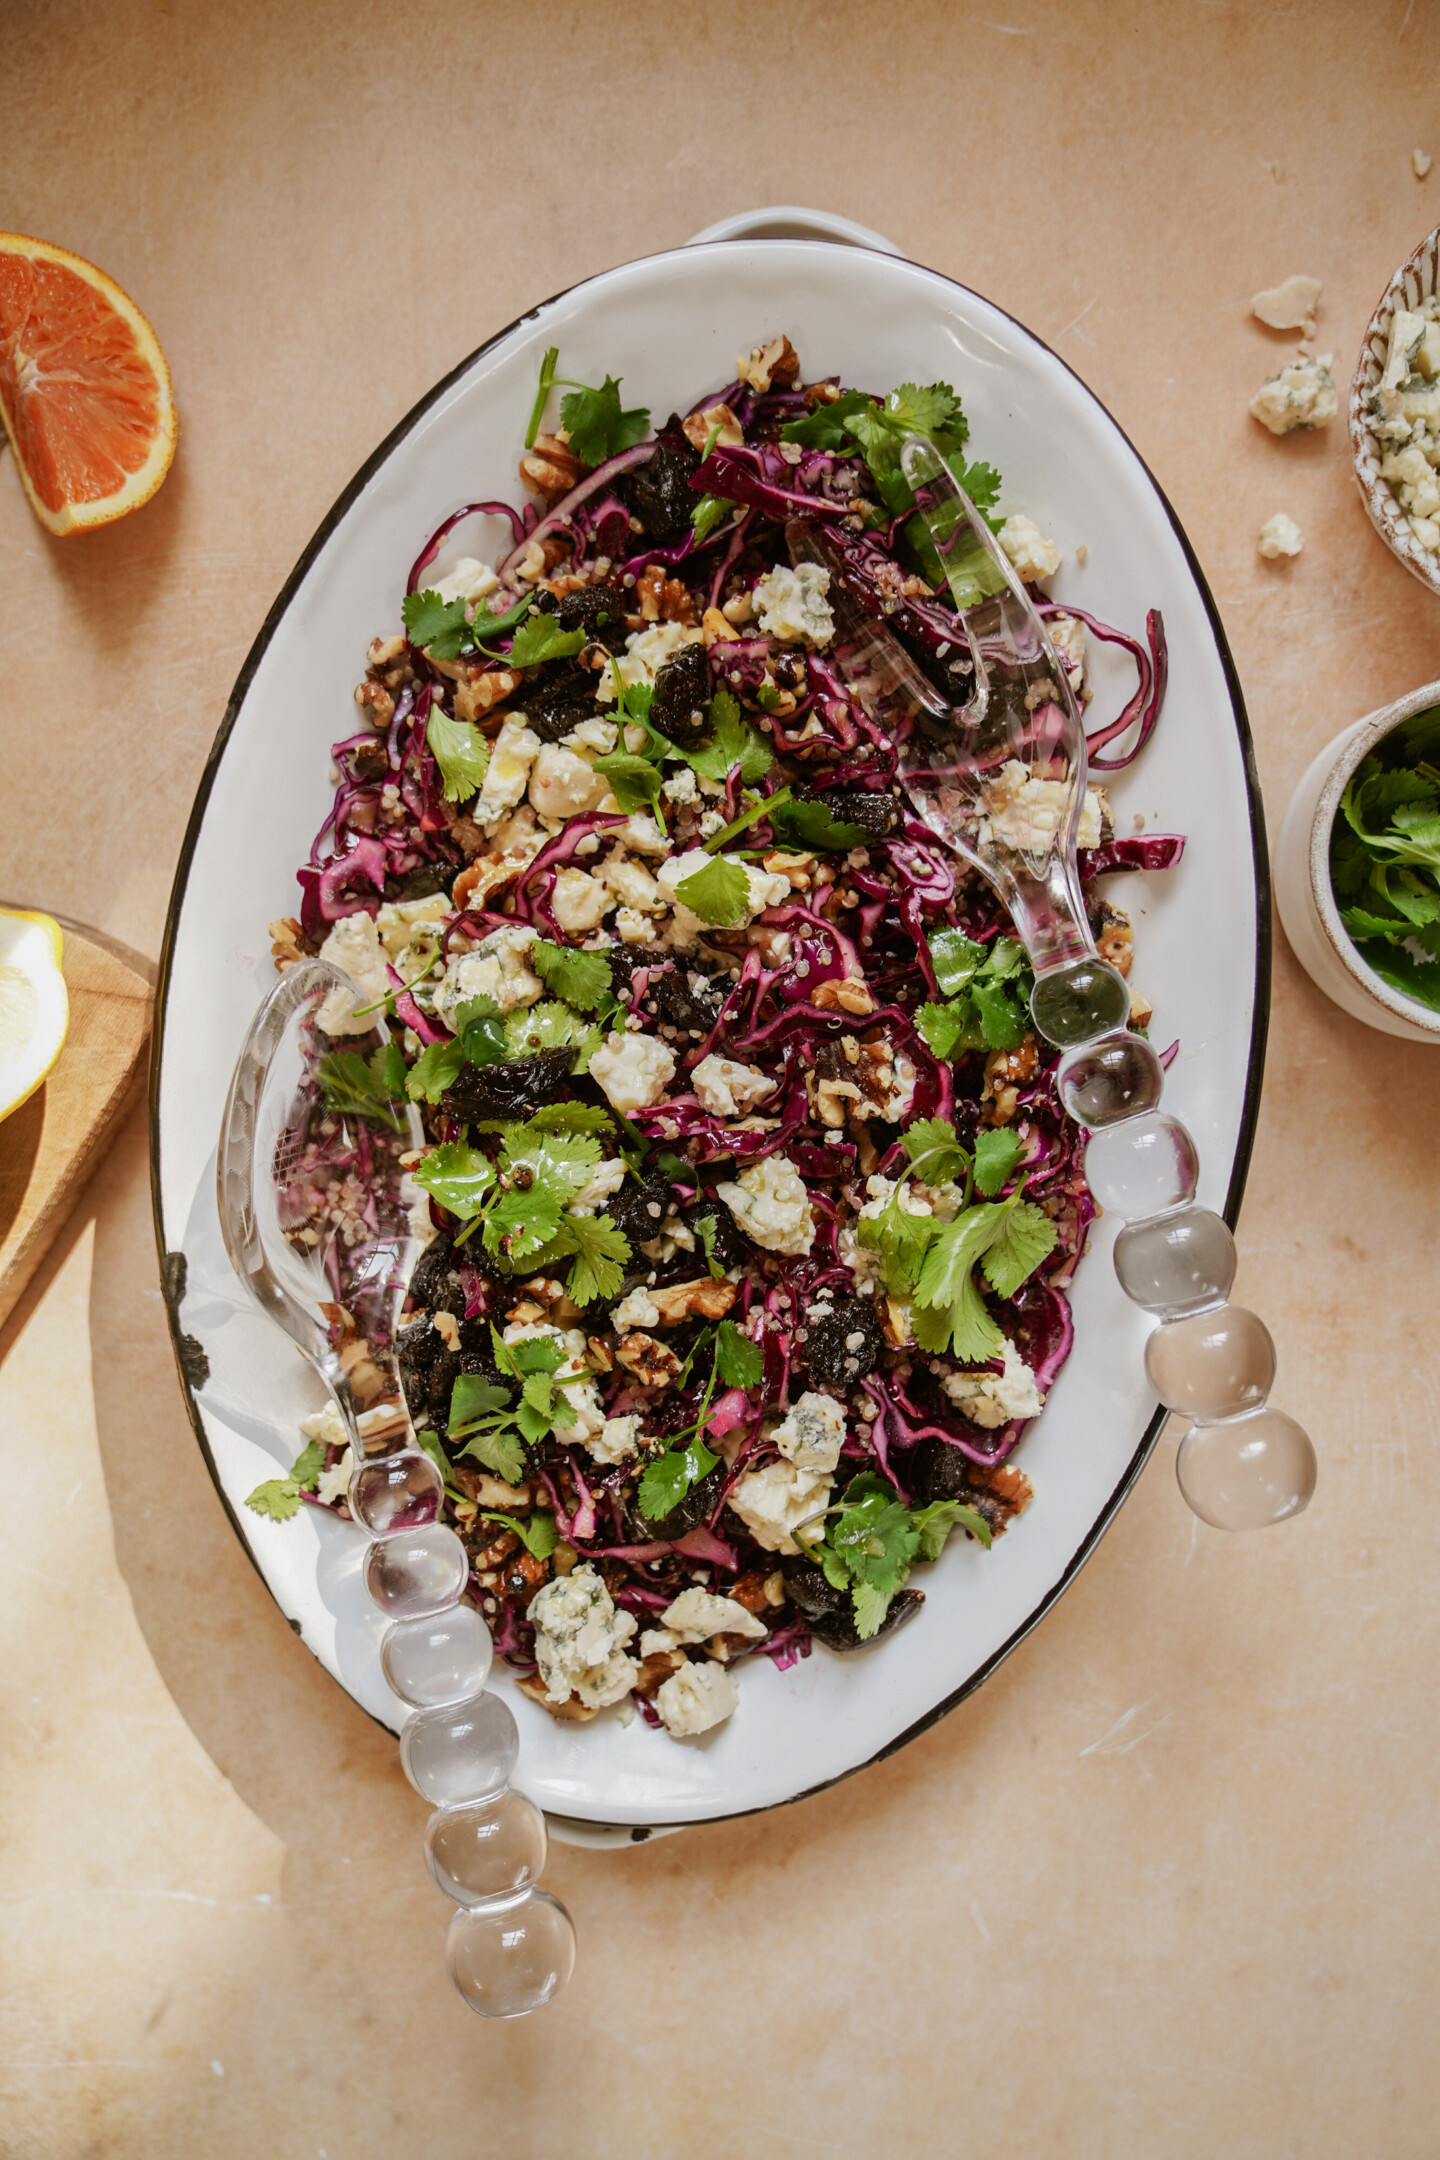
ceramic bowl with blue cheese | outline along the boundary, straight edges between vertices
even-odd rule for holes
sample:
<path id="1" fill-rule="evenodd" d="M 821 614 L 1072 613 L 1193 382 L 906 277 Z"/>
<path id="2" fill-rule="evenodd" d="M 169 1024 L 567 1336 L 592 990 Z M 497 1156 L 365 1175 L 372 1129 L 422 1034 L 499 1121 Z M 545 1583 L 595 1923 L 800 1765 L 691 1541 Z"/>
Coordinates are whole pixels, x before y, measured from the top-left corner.
<path id="1" fill-rule="evenodd" d="M 1440 298 L 1437 294 L 1440 231 L 1430 232 L 1391 280 L 1367 327 L 1349 397 L 1348 420 L 1355 474 L 1368 513 L 1381 536 L 1405 567 L 1432 591 L 1440 594 Z"/>

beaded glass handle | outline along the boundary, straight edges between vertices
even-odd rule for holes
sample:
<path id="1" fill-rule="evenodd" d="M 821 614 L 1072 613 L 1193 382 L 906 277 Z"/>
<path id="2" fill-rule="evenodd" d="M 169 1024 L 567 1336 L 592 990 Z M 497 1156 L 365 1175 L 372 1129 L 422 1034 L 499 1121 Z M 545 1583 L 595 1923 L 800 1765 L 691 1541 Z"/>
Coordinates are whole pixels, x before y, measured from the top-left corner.
<path id="1" fill-rule="evenodd" d="M 371 1537 L 362 1568 L 368 1594 L 390 1621 L 380 1651 L 386 1682 L 411 1713 L 400 1736 L 401 1763 L 412 1786 L 435 1807 L 425 1831 L 424 1854 L 437 1885 L 456 1903 L 446 1940 L 446 1969 L 463 2000 L 481 2015 L 510 2018 L 540 2007 L 564 1985 L 574 1965 L 574 1929 L 567 1909 L 538 1883 L 548 1847 L 543 1814 L 510 1784 L 519 1736 L 510 1708 L 484 1688 L 492 1660 L 491 1637 L 481 1614 L 461 1601 L 470 1565 L 462 1539 L 439 1520 L 445 1487 L 439 1467 L 413 1442 L 395 1355 L 396 1330 L 414 1250 L 400 1156 L 424 1138 L 413 1106 L 389 1128 L 326 1111 L 317 1084 L 317 1022 L 328 997 L 365 1005 L 365 994 L 330 964 L 312 959 L 290 969 L 260 1007 L 236 1066 L 220 1135 L 217 1183 L 222 1228 L 231 1262 L 261 1308 L 288 1334 L 330 1388 L 348 1433 L 353 1466 L 347 1494 L 351 1516 Z M 377 1013 L 376 1030 L 383 1044 L 389 1034 Z"/>
<path id="2" fill-rule="evenodd" d="M 1314 1450 L 1303 1428 L 1268 1402 L 1276 1363 L 1273 1340 L 1257 1315 L 1227 1303 L 1236 1268 L 1235 1240 L 1221 1216 L 1195 1204 L 1199 1165 L 1195 1143 L 1183 1124 L 1160 1108 L 1164 1073 L 1150 1044 L 1127 1029 L 1129 994 L 1124 978 L 1098 955 L 1089 929 L 1076 862 L 1088 767 L 1084 730 L 1068 675 L 1028 594 L 988 528 L 931 444 L 915 436 L 902 449 L 902 464 L 950 585 L 974 671 L 974 695 L 959 709 L 940 698 L 882 625 L 868 624 L 855 636 L 849 608 L 842 614 L 842 664 L 857 688 L 864 673 L 910 718 L 898 760 L 898 779 L 923 822 L 985 877 L 1004 901 L 1035 969 L 1031 1011 L 1037 1031 L 1063 1052 L 1056 1083 L 1063 1106 L 1089 1133 L 1085 1175 L 1099 1204 L 1125 1218 L 1115 1246 L 1116 1273 L 1127 1296 L 1160 1321 L 1145 1347 L 1146 1370 L 1164 1405 L 1193 1420 L 1176 1456 L 1180 1489 L 1194 1512 L 1219 1529 L 1256 1528 L 1281 1521 L 1306 1507 L 1317 1479 Z"/>

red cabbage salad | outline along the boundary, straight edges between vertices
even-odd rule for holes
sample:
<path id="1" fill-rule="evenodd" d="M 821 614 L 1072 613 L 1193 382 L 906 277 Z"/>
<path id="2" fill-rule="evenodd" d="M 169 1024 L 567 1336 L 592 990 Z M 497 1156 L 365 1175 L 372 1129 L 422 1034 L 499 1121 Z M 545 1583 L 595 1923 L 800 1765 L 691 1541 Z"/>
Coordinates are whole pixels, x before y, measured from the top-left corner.
<path id="1" fill-rule="evenodd" d="M 1163 626 L 1153 611 L 1139 639 L 1045 597 L 1059 554 L 1029 517 L 997 515 L 1000 476 L 966 457 L 968 424 L 950 387 L 904 384 L 883 396 L 802 377 L 794 346 L 777 335 L 738 362 L 736 379 L 655 428 L 609 376 L 599 388 L 565 380 L 547 353 L 519 469 L 527 504 L 469 503 L 441 526 L 416 562 L 395 623 L 370 643 L 355 732 L 334 745 L 334 805 L 300 874 L 300 912 L 270 926 L 278 968 L 319 953 L 360 988 L 327 995 L 315 1030 L 310 1179 L 289 1235 L 350 1249 L 376 1234 L 364 1166 L 399 1157 L 419 1251 L 394 1349 L 414 1437 L 443 1470 L 446 1514 L 472 1557 L 470 1592 L 523 1689 L 560 1719 L 586 1721 L 610 1706 L 683 1738 L 732 1715 L 742 1660 L 859 1652 L 911 1618 L 947 1542 L 988 1549 L 1033 1497 L 1014 1453 L 1071 1351 L 1069 1285 L 1095 1211 L 1082 1172 L 1083 1135 L 1057 1104 L 1054 1053 L 1030 1028 L 1028 961 L 993 891 L 914 818 L 893 780 L 907 718 L 849 690 L 835 664 L 832 574 L 957 704 L 971 691 L 967 645 L 898 460 L 911 432 L 937 444 L 1034 593 L 1075 690 L 1088 701 L 1089 639 L 1117 643 L 1136 665 L 1135 693 L 1090 742 L 1096 768 L 1127 764 L 1155 727 L 1166 686 Z M 1103 786 L 1091 785 L 1081 821 L 1081 869 L 1102 954 L 1130 974 L 1130 920 L 1093 889 L 1099 874 L 1170 865 L 1181 841 L 1116 833 Z M 250 1505 L 283 1518 L 304 1503 L 346 1513 L 347 1435 L 333 1406 L 309 1421 L 293 1472 L 258 1489 Z M 337 1308 L 358 1401 L 385 1395 L 378 1322 Z M 455 557 L 454 528 L 480 511 L 509 525 L 499 561 Z M 791 556 L 794 523 L 823 525 L 834 570 Z M 410 1149 L 403 1111 L 418 1105 L 427 1144 Z"/>

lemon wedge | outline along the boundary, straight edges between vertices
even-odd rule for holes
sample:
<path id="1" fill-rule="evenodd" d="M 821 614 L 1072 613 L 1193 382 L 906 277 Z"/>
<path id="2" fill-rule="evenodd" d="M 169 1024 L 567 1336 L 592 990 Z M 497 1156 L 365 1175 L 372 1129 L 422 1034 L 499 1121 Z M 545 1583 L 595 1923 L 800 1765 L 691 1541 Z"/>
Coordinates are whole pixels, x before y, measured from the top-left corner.
<path id="1" fill-rule="evenodd" d="M 68 1030 L 68 997 L 62 969 L 63 939 L 59 925 L 45 913 L 0 910 L 0 1120 L 18 1108 L 41 1086 L 57 1060 Z"/>

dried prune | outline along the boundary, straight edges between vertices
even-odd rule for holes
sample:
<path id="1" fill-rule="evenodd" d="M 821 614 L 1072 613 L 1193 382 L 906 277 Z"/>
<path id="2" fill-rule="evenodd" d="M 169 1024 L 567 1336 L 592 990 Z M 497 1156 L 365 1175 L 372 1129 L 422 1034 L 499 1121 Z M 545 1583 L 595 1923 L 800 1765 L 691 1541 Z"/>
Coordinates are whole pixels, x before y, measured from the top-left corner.
<path id="1" fill-rule="evenodd" d="M 900 822 L 901 806 L 897 797 L 889 792 L 847 788 L 823 787 L 815 783 L 803 783 L 794 790 L 798 800 L 821 801 L 835 820 L 855 824 L 873 838 L 882 838 L 894 831 Z"/>
<path id="2" fill-rule="evenodd" d="M 855 1651 L 893 1632 L 918 1610 L 924 1601 L 923 1593 L 903 1588 L 895 1594 L 875 1635 L 862 1639 L 858 1632 L 850 1591 L 833 1587 L 819 1568 L 807 1560 L 786 1560 L 782 1570 L 786 1591 L 806 1621 L 812 1634 L 837 1652 Z"/>
<path id="3" fill-rule="evenodd" d="M 625 1184 L 605 1202 L 605 1212 L 628 1239 L 634 1253 L 643 1243 L 659 1235 L 669 1201 L 669 1180 L 663 1171 L 655 1170 L 641 1183 L 627 1177 Z"/>
<path id="4" fill-rule="evenodd" d="M 623 650 L 627 633 L 627 596 L 623 588 L 615 584 L 601 582 L 565 594 L 558 603 L 558 616 L 561 626 L 568 631 L 583 629 L 589 641 L 602 646 L 613 653 Z"/>
<path id="5" fill-rule="evenodd" d="M 750 1248 L 728 1206 L 702 1189 L 693 1200 L 683 1205 L 679 1211 L 686 1225 L 694 1232 L 701 1218 L 714 1218 L 715 1228 L 710 1237 L 710 1246 L 715 1262 L 723 1271 L 744 1266 L 751 1256 Z M 697 1256 L 708 1258 L 705 1247 L 697 1234 Z"/>
<path id="6" fill-rule="evenodd" d="M 387 877 L 385 885 L 386 900 L 391 902 L 415 900 L 443 892 L 447 893 L 461 865 L 460 857 L 437 856 L 434 860 L 423 861 L 397 877 Z"/>
<path id="7" fill-rule="evenodd" d="M 702 1038 L 715 1025 L 730 985 L 727 977 L 723 982 L 700 967 L 679 965 L 652 975 L 643 1003 L 654 1011 L 662 1032 L 668 1027 L 679 1034 Z"/>
<path id="8" fill-rule="evenodd" d="M 805 1343 L 801 1346 L 804 1364 L 811 1376 L 824 1383 L 844 1388 L 877 1368 L 884 1345 L 884 1334 L 873 1304 L 859 1297 L 834 1300 L 833 1310 L 818 1317 L 807 1316 Z"/>
<path id="9" fill-rule="evenodd" d="M 664 662 L 657 673 L 649 713 L 651 724 L 670 740 L 682 745 L 697 742 L 706 730 L 710 686 L 709 670 L 704 645 L 690 642 Z"/>
<path id="10" fill-rule="evenodd" d="M 923 1505 L 942 1500 L 955 1500 L 977 1511 L 984 1519 L 997 1536 L 1030 1500 L 1032 1489 L 1023 1471 L 1011 1463 L 980 1464 L 965 1454 L 961 1448 L 932 1433 L 926 1436 L 907 1459 L 906 1470 L 917 1504 Z M 956 1414 L 952 1405 L 946 1404 L 952 1418 Z"/>
<path id="11" fill-rule="evenodd" d="M 678 415 L 672 415 L 650 460 L 619 477 L 617 491 L 648 539 L 663 544 L 679 540 L 690 528 L 693 513 L 699 498 L 689 482 L 701 459 L 681 433 Z"/>
<path id="12" fill-rule="evenodd" d="M 653 1518 L 644 1515 L 639 1508 L 638 1494 L 629 1501 L 623 1511 L 624 1536 L 627 1542 L 673 1541 L 708 1522 L 718 1503 L 726 1472 L 723 1463 L 718 1465 L 691 1487 L 665 1517 Z"/>
<path id="13" fill-rule="evenodd" d="M 565 662 L 548 664 L 533 682 L 526 684 L 522 693 L 525 723 L 543 742 L 554 743 L 583 721 L 595 716 L 594 695 L 598 677 L 585 668 Z"/>
<path id="14" fill-rule="evenodd" d="M 504 1063 L 480 1066 L 468 1065 L 442 1098 L 444 1111 L 462 1121 L 525 1118 L 547 1103 L 563 1099 L 568 1095 L 569 1069 L 575 1054 L 570 1047 L 563 1046 L 540 1050 Z"/>

